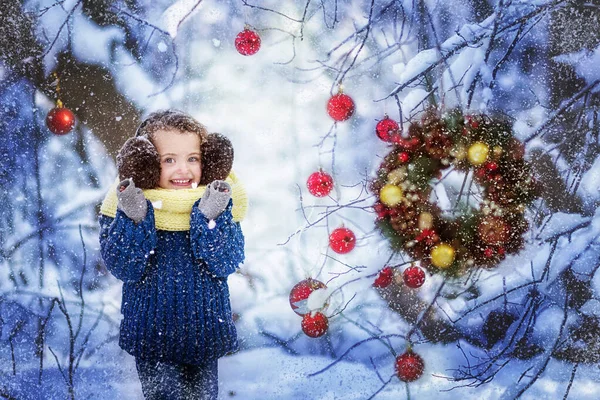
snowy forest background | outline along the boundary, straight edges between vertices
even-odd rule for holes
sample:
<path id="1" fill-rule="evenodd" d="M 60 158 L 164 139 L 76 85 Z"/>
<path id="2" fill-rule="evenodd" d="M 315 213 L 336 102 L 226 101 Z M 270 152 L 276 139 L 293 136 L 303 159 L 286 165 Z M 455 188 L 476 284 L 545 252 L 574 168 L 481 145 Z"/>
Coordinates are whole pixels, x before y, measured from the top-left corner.
<path id="1" fill-rule="evenodd" d="M 245 265 L 229 281 L 242 351 L 220 360 L 220 398 L 247 399 L 485 398 L 490 399 L 593 399 L 600 389 L 600 247 L 600 189 L 600 95 L 600 1 L 596 0 L 334 0 L 318 1 L 112 0 L 3 1 L 0 15 L 0 397 L 8 399 L 79 399 L 142 398 L 133 358 L 118 348 L 121 284 L 107 272 L 99 258 L 97 214 L 100 202 L 116 174 L 114 155 L 148 112 L 171 107 L 189 112 L 213 131 L 230 136 L 236 151 L 235 169 L 249 191 L 250 211 L 242 225 L 247 243 Z M 441 108 L 504 115 L 512 121 L 515 137 L 526 144 L 526 155 L 542 188 L 540 197 L 526 213 L 530 226 L 523 251 L 499 265 L 450 282 L 431 274 L 417 292 L 396 284 L 381 290 L 372 287 L 374 277 L 385 264 L 403 262 L 405 255 L 391 253 L 388 243 L 375 228 L 374 197 L 367 186 L 390 147 L 375 136 L 375 125 L 386 113 L 406 126 L 433 104 Z M 304 335 L 287 299 L 292 286 L 308 276 L 326 282 L 332 292 L 328 334 L 315 340 Z M 66 136 L 52 135 L 43 121 L 56 100 L 56 72 L 60 79 L 60 98 L 78 117 L 76 129 Z M 425 362 L 425 374 L 408 385 L 394 376 L 394 357 L 406 351 L 407 335 Z M 334 124 L 324 107 L 341 82 L 357 106 L 351 120 Z M 307 194 L 306 178 L 320 167 L 331 172 L 337 185 L 331 196 L 318 199 Z M 343 223 L 357 234 L 357 248 L 345 256 L 328 250 L 328 233 Z M 261 35 L 262 47 L 256 55 L 245 57 L 235 51 L 234 39 L 247 23 Z"/>

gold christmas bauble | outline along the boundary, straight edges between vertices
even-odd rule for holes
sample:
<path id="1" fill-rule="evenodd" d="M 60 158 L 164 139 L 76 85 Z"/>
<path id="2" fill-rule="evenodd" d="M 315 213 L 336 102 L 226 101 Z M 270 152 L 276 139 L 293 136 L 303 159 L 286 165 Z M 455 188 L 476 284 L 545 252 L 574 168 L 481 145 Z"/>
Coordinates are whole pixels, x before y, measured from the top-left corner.
<path id="1" fill-rule="evenodd" d="M 408 175 L 406 166 L 402 166 L 402 167 L 397 168 L 389 172 L 387 176 L 387 183 L 388 183 L 392 185 L 397 185 L 405 180 L 407 176 Z"/>
<path id="2" fill-rule="evenodd" d="M 469 147 L 467 156 L 469 161 L 472 165 L 479 166 L 486 162 L 490 150 L 489 146 L 485 143 L 481 142 L 475 142 Z"/>
<path id="3" fill-rule="evenodd" d="M 403 192 L 401 188 L 395 185 L 387 184 L 383 186 L 380 192 L 380 199 L 382 203 L 389 207 L 394 207 L 402 201 L 403 197 Z"/>
<path id="4" fill-rule="evenodd" d="M 453 247 L 445 243 L 441 243 L 433 247 L 430 254 L 432 264 L 439 268 L 447 268 L 453 263 L 455 255 L 455 251 Z"/>
<path id="5" fill-rule="evenodd" d="M 418 226 L 421 231 L 427 229 L 431 229 L 433 225 L 433 217 L 431 213 L 427 212 L 423 212 L 419 214 L 418 222 Z"/>

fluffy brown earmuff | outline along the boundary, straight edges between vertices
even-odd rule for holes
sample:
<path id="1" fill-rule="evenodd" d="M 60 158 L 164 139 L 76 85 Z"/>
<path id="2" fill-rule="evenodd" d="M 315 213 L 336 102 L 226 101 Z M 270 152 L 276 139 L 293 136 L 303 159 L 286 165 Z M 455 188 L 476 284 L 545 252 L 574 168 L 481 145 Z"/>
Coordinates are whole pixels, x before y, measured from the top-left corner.
<path id="1" fill-rule="evenodd" d="M 160 179 L 160 157 L 154 145 L 144 136 L 129 138 L 124 144 L 117 155 L 117 168 L 120 181 L 121 180 L 132 178 L 136 187 L 143 189 L 152 189 L 157 187 Z"/>
<path id="2" fill-rule="evenodd" d="M 216 180 L 224 180 L 229 174 L 233 166 L 234 152 L 231 141 L 224 135 L 217 133 L 210 133 L 207 137 L 206 141 L 201 147 L 202 171 L 200 185 L 207 185 Z"/>

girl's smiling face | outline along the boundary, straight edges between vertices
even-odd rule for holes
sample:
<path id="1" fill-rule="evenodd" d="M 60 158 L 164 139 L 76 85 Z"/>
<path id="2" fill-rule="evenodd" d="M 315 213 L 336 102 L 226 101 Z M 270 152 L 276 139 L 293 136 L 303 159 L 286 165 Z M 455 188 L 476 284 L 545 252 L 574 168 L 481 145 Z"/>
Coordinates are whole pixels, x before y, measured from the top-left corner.
<path id="1" fill-rule="evenodd" d="M 158 130 L 153 135 L 153 142 L 160 156 L 161 170 L 159 182 L 159 187 L 165 189 L 182 189 L 195 188 L 199 184 L 201 177 L 201 167 L 200 138 L 194 133 L 180 132 L 176 130 Z"/>

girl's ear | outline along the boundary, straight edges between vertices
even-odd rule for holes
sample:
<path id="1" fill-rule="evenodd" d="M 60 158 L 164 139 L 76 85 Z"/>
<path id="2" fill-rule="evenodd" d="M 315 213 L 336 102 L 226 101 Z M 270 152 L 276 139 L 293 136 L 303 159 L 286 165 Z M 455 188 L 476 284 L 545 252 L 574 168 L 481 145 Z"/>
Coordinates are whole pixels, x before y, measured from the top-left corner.
<path id="1" fill-rule="evenodd" d="M 132 178 L 136 187 L 143 189 L 153 189 L 158 187 L 160 176 L 160 157 L 154 145 L 144 136 L 129 138 L 118 152 L 117 159 L 117 165 L 119 180 Z"/>
<path id="2" fill-rule="evenodd" d="M 225 180 L 231 171 L 234 158 L 234 151 L 231 141 L 224 135 L 217 133 L 212 133 L 207 136 L 207 139 L 201 147 L 202 173 L 200 185 L 206 185 L 216 180 Z"/>

